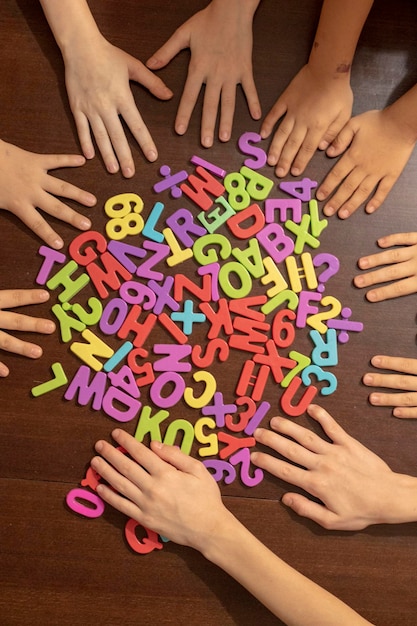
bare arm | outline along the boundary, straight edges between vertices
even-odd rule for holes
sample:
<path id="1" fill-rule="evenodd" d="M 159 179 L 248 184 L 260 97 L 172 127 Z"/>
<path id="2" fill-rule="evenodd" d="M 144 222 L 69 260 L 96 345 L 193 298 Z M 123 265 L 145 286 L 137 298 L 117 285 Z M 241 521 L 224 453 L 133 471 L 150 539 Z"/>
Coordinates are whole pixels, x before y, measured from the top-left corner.
<path id="1" fill-rule="evenodd" d="M 238 581 L 273 613 L 287 624 L 297 626 L 312 626 L 316 624 L 332 626 L 336 623 L 341 626 L 370 624 L 345 604 L 286 564 L 253 536 L 223 505 L 218 487 L 202 463 L 185 455 L 177 448 L 153 442 L 150 450 L 125 432 L 119 429 L 112 433 L 117 443 L 128 452 L 132 459 L 128 458 L 108 443 L 100 440 L 95 446 L 101 457 L 93 458 L 91 465 L 113 488 L 101 484 L 96 490 L 106 501 L 141 524 L 178 543 L 195 548 Z"/>
<path id="2" fill-rule="evenodd" d="M 287 175 L 290 170 L 294 176 L 302 173 L 317 148 L 326 149 L 349 119 L 351 114 L 353 98 L 350 83 L 351 68 L 356 47 L 363 25 L 373 4 L 373 0 L 324 0 L 318 27 L 308 62 L 300 71 L 280 97 L 264 120 L 261 131 L 262 137 L 269 137 L 277 121 L 282 118 L 271 143 L 267 162 L 276 167 L 276 174 L 281 177 Z"/>
<path id="3" fill-rule="evenodd" d="M 90 11 L 86 0 L 40 0 L 45 14 L 64 59 L 67 91 L 83 152 L 86 158 L 91 158 L 95 155 L 91 132 L 94 136 L 108 171 L 112 173 L 118 171 L 120 165 L 124 176 L 129 177 L 134 176 L 135 168 L 130 148 L 119 115 L 123 118 L 148 160 L 153 162 L 157 157 L 157 149 L 147 128 L 138 110 L 130 88 L 130 81 L 136 81 L 143 85 L 155 96 L 163 100 L 171 98 L 172 93 L 163 82 L 135 58 L 109 43 L 101 34 Z"/>

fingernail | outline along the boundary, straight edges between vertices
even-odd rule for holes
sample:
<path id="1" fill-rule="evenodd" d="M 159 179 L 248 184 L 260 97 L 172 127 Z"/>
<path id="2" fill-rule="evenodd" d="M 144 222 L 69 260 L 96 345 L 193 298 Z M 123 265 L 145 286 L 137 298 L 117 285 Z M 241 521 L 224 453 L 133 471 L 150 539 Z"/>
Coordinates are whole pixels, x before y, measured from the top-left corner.
<path id="1" fill-rule="evenodd" d="M 55 249 L 61 249 L 64 245 L 64 243 L 62 239 L 58 238 L 57 239 L 56 238 L 52 244 L 52 247 Z"/>
<path id="2" fill-rule="evenodd" d="M 369 385 L 371 385 L 373 380 L 373 378 L 371 374 L 365 374 L 363 378 L 363 380 L 364 384 Z"/>
<path id="3" fill-rule="evenodd" d="M 50 295 L 48 291 L 44 290 L 43 290 L 39 292 L 38 296 L 40 301 L 44 302 L 45 301 L 49 300 Z"/>
<path id="4" fill-rule="evenodd" d="M 38 346 L 32 346 L 30 350 L 30 356 L 34 358 L 39 358 L 42 354 L 42 349 Z"/>
<path id="5" fill-rule="evenodd" d="M 220 140 L 224 142 L 227 142 L 229 140 L 230 136 L 230 135 L 227 131 L 223 131 L 220 135 Z"/>
<path id="6" fill-rule="evenodd" d="M 186 132 L 186 129 L 185 125 L 181 124 L 177 126 L 176 129 L 177 134 L 182 135 Z"/>
<path id="7" fill-rule="evenodd" d="M 212 145 L 212 138 L 207 136 L 208 137 L 204 137 L 202 141 L 202 145 L 207 148 L 211 147 Z"/>
<path id="8" fill-rule="evenodd" d="M 91 221 L 86 218 L 84 218 L 80 223 L 80 227 L 82 230 L 86 230 L 90 229 L 92 224 Z"/>
<path id="9" fill-rule="evenodd" d="M 116 162 L 113 162 L 108 164 L 108 169 L 109 173 L 115 173 L 119 170 L 118 165 Z"/>
<path id="10" fill-rule="evenodd" d="M 320 201 L 324 199 L 325 198 L 325 194 L 322 191 L 318 190 L 316 194 L 316 199 Z"/>
<path id="11" fill-rule="evenodd" d="M 341 219 L 345 219 L 350 216 L 348 210 L 344 209 L 341 209 L 339 212 L 339 216 Z"/>
<path id="12" fill-rule="evenodd" d="M 55 324 L 51 321 L 46 321 L 44 327 L 45 332 L 50 334 L 54 332 L 56 327 L 55 328 Z"/>
<path id="13" fill-rule="evenodd" d="M 285 170 L 282 168 L 278 168 L 276 171 L 277 176 L 280 177 L 284 177 L 285 175 Z"/>
<path id="14" fill-rule="evenodd" d="M 297 168 L 292 168 L 291 173 L 294 176 L 298 176 L 300 174 L 300 170 Z"/>
<path id="15" fill-rule="evenodd" d="M 129 167 L 126 167 L 123 173 L 126 178 L 131 178 L 133 175 L 133 169 Z M 148 154 L 148 161 L 155 160 L 151 158 L 151 153 Z"/>
<path id="16" fill-rule="evenodd" d="M 154 162 L 157 158 L 157 152 L 154 150 L 150 150 L 147 155 L 148 160 L 152 162 Z M 132 174 L 133 176 L 133 171 Z"/>

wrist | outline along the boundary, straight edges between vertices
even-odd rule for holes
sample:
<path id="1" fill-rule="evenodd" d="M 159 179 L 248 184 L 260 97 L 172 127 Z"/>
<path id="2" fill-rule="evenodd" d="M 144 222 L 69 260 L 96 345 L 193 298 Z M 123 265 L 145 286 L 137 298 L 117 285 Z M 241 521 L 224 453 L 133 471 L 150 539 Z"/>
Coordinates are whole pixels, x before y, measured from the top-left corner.
<path id="1" fill-rule="evenodd" d="M 225 11 L 232 12 L 234 15 L 252 20 L 255 13 L 260 3 L 260 0 L 212 0 L 211 5 L 214 9 L 221 11 Z"/>
<path id="2" fill-rule="evenodd" d="M 383 509 L 379 523 L 388 523 L 393 524 L 414 522 L 417 521 L 417 478 L 407 475 L 394 473 L 392 477 L 392 482 L 390 490 L 390 496 L 387 501 L 383 506 Z"/>

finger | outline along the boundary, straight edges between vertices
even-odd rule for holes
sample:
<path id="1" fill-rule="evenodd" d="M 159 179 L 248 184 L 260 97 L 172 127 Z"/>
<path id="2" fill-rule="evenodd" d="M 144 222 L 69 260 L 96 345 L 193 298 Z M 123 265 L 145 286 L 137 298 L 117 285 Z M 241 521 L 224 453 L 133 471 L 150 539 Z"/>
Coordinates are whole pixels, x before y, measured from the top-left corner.
<path id="1" fill-rule="evenodd" d="M 282 177 L 287 175 L 298 152 L 305 138 L 306 129 L 295 124 L 293 129 L 289 135 L 283 147 L 277 164 L 276 171 L 277 176 Z"/>
<path id="2" fill-rule="evenodd" d="M 163 464 L 155 453 L 142 443 L 137 440 L 124 430 L 120 429 L 115 429 L 112 433 L 112 437 L 122 448 L 126 450 L 133 459 L 146 471 L 150 475 L 158 473 L 160 471 Z"/>
<path id="3" fill-rule="evenodd" d="M 132 459 L 112 445 L 105 441 L 99 440 L 94 447 L 101 457 L 97 457 L 92 461 L 92 465 L 95 470 L 120 493 L 130 498 L 134 498 L 137 493 L 137 489 L 142 490 L 151 477 L 137 461 Z"/>
<path id="4" fill-rule="evenodd" d="M 314 132 L 309 130 L 306 135 L 295 157 L 291 170 L 291 175 L 296 176 L 302 174 L 305 168 L 317 150 L 321 136 L 321 132 Z"/>
<path id="5" fill-rule="evenodd" d="M 286 115 L 280 123 L 276 130 L 270 145 L 267 162 L 271 166 L 276 166 L 280 158 L 283 148 L 292 132 L 294 127 L 295 120 Z"/>
<path id="6" fill-rule="evenodd" d="M 120 111 L 121 114 L 148 161 L 153 162 L 158 158 L 158 151 L 149 131 L 140 114 L 132 98 L 131 102 L 127 106 L 123 106 Z M 123 174 L 126 178 L 133 176 L 135 170 L 131 152 L 125 135 L 123 132 L 123 141 L 120 141 L 116 150 L 122 170 Z"/>
<path id="7" fill-rule="evenodd" d="M 354 167 L 349 158 L 345 158 L 349 155 L 346 155 L 341 158 L 329 172 L 317 190 L 316 195 L 317 200 L 322 201 L 327 199 L 348 175 Z M 327 207 L 327 211 L 326 215 L 333 215 L 339 207 L 333 208 L 330 203 L 323 208 Z"/>
<path id="8" fill-rule="evenodd" d="M 36 304 L 48 301 L 50 297 L 50 295 L 48 291 L 41 289 L 7 289 L 5 290 L 0 290 L 0 309 L 13 308 L 32 304 Z"/>
<path id="9" fill-rule="evenodd" d="M 146 88 L 156 97 L 163 100 L 169 99 L 173 96 L 173 92 L 169 89 L 161 79 L 148 69 L 139 61 L 128 54 L 127 58 L 129 77 L 129 79 L 138 82 Z"/>
<path id="10" fill-rule="evenodd" d="M 371 302 L 376 302 L 396 298 L 415 293 L 417 290 L 417 277 L 413 277 L 400 280 L 390 285 L 385 286 L 370 290 L 366 294 L 366 298 Z"/>
<path id="11" fill-rule="evenodd" d="M 397 248 L 362 257 L 358 260 L 358 264 L 361 269 L 368 269 L 381 266 L 392 265 L 406 262 L 412 257 L 411 248 L 407 247 Z M 382 271 L 386 275 L 386 268 L 377 272 L 372 272 L 362 275 L 363 281 L 363 286 L 367 286 L 376 282 L 382 282 L 378 280 L 374 280 L 374 277 L 379 278 Z"/>
<path id="12" fill-rule="evenodd" d="M 206 148 L 211 147 L 213 143 L 214 131 L 219 107 L 221 92 L 221 86 L 213 81 L 207 83 L 204 95 L 201 129 L 201 144 Z"/>
<path id="13" fill-rule="evenodd" d="M 409 232 L 407 233 L 398 233 L 389 235 L 378 239 L 378 245 L 383 248 L 387 248 L 393 246 L 401 245 L 408 246 L 417 245 L 417 232 Z"/>
<path id="14" fill-rule="evenodd" d="M 286 459 L 307 469 L 311 469 L 316 466 L 317 455 L 313 453 L 295 441 L 263 428 L 255 430 L 255 438 L 257 442 L 272 449 Z"/>
<path id="15" fill-rule="evenodd" d="M 203 464 L 199 461 L 183 453 L 178 447 L 167 445 L 157 441 L 152 441 L 151 444 L 152 451 L 156 453 L 161 460 L 180 471 L 184 472 L 191 475 L 197 475 L 208 474 L 208 472 Z"/>
<path id="16" fill-rule="evenodd" d="M 188 29 L 181 27 L 174 32 L 174 33 L 163 46 L 160 47 L 146 62 L 147 67 L 152 70 L 156 70 L 166 66 L 181 50 L 189 47 L 190 40 L 189 37 Z"/>
<path id="17" fill-rule="evenodd" d="M 0 331 L 0 349 L 9 352 L 21 355 L 29 358 L 36 359 L 40 357 L 43 352 L 41 347 L 35 344 L 28 342 L 23 341 L 7 333 Z"/>
<path id="18" fill-rule="evenodd" d="M 76 228 L 84 231 L 91 228 L 91 221 L 83 215 L 77 212 L 61 201 L 54 196 L 46 192 L 42 192 L 38 198 L 38 207 L 49 215 L 66 223 L 70 224 Z"/>
<path id="19" fill-rule="evenodd" d="M 263 139 L 269 137 L 276 123 L 287 111 L 287 106 L 284 101 L 279 98 L 275 104 L 266 116 L 262 123 L 260 133 Z"/>
<path id="20" fill-rule="evenodd" d="M 296 466 L 276 458 L 271 455 L 257 451 L 251 453 L 250 457 L 253 464 L 263 469 L 272 475 L 284 481 L 309 491 L 309 471 Z"/>
<path id="21" fill-rule="evenodd" d="M 398 177 L 386 176 L 379 182 L 376 192 L 369 201 L 366 206 L 365 209 L 368 214 L 372 214 L 382 205 L 392 188 L 396 181 Z"/>
<path id="22" fill-rule="evenodd" d="M 417 407 L 397 407 L 393 409 L 393 416 L 397 418 L 408 419 L 413 419 L 417 418 Z"/>
<path id="23" fill-rule="evenodd" d="M 179 135 L 183 135 L 186 131 L 188 127 L 190 119 L 199 95 L 203 82 L 203 81 L 191 75 L 189 71 L 178 109 L 175 124 L 175 130 Z"/>
<path id="24" fill-rule="evenodd" d="M 334 194 L 323 208 L 323 213 L 328 216 L 335 214 L 349 199 L 355 192 L 363 180 L 363 175 L 358 168 L 351 168 L 349 159 L 342 157 L 341 161 L 336 165 L 326 178 L 330 181 L 330 185 L 325 189 L 327 190 L 334 185 L 330 192 Z M 340 211 L 338 216 L 342 217 Z M 317 197 L 319 199 L 319 191 Z M 332 174 L 334 171 L 334 177 Z"/>
<path id="25" fill-rule="evenodd" d="M 83 190 L 76 186 L 53 176 L 47 175 L 47 182 L 44 189 L 51 194 L 73 200 L 85 206 L 92 207 L 97 203 L 97 198 L 92 194 Z M 89 224 L 89 229 L 91 226 L 91 222 L 87 221 Z"/>
<path id="26" fill-rule="evenodd" d="M 115 173 L 119 171 L 119 164 L 116 157 L 105 125 L 103 121 L 100 117 L 94 117 L 89 120 L 91 128 L 104 163 L 106 168 L 109 173 Z"/>
<path id="27" fill-rule="evenodd" d="M 374 176 L 364 176 L 351 172 L 352 180 L 350 187 L 355 186 L 357 180 L 362 179 L 357 185 L 350 197 L 340 207 L 338 214 L 341 219 L 345 219 L 351 216 L 366 200 L 370 195 L 375 187 L 377 181 Z M 345 186 L 349 185 L 350 181 L 348 176 L 348 179 L 342 183 L 341 187 L 331 201 L 333 205 L 338 200 L 339 193 L 343 193 Z M 347 190 L 348 194 L 350 190 L 348 186 Z"/>
<path id="28" fill-rule="evenodd" d="M 372 405 L 379 406 L 406 407 L 417 407 L 417 392 L 410 392 L 408 393 L 371 393 L 369 396 L 369 401 Z"/>
<path id="29" fill-rule="evenodd" d="M 329 444 L 310 430 L 301 426 L 294 421 L 281 417 L 275 417 L 271 419 L 270 424 L 273 430 L 293 439 L 303 446 L 303 448 L 315 453 L 325 453 Z"/>
<path id="30" fill-rule="evenodd" d="M 4 363 L 0 362 L 0 377 L 6 377 L 9 375 L 10 371 L 9 369 Z"/>
<path id="31" fill-rule="evenodd" d="M 52 334 L 55 330 L 55 325 L 51 320 L 38 318 L 7 311 L 0 311 L 0 327 L 5 330 L 29 332 L 34 332 L 44 334 Z"/>
<path id="32" fill-rule="evenodd" d="M 318 148 L 321 150 L 327 150 L 330 144 L 334 142 L 344 123 L 338 118 L 331 124 L 322 137 L 319 143 Z"/>
<path id="33" fill-rule="evenodd" d="M 130 500 L 121 496 L 112 488 L 102 484 L 97 485 L 97 494 L 106 502 L 126 516 L 139 522 L 140 524 L 143 517 L 142 510 Z"/>
<path id="34" fill-rule="evenodd" d="M 411 376 L 400 374 L 389 374 L 367 373 L 363 377 L 364 384 L 368 386 L 379 387 L 383 387 L 391 389 L 398 389 L 410 391 L 417 391 L 417 376 Z"/>
<path id="35" fill-rule="evenodd" d="M 256 120 L 260 119 L 262 115 L 262 111 L 260 102 L 258 94 L 252 73 L 249 74 L 251 75 L 243 77 L 242 82 L 242 86 L 246 99 L 251 117 Z"/>
<path id="36" fill-rule="evenodd" d="M 329 157 L 334 157 L 338 156 L 344 152 L 352 142 L 353 139 L 356 133 L 355 127 L 351 119 L 342 129 L 335 138 L 329 147 L 326 152 Z"/>
<path id="37" fill-rule="evenodd" d="M 294 493 L 286 493 L 282 498 L 282 503 L 302 517 L 310 519 L 328 530 L 337 528 L 337 517 L 334 513 L 330 511 L 324 506 L 318 503 L 312 501 L 300 494 Z"/>
<path id="38" fill-rule="evenodd" d="M 62 249 L 64 245 L 62 238 L 58 235 L 36 209 L 31 204 L 26 204 L 24 205 L 20 205 L 14 212 L 17 217 L 31 230 L 50 247 L 57 250 Z"/>
<path id="39" fill-rule="evenodd" d="M 113 110 L 108 117 L 102 118 L 114 152 L 123 174 L 127 178 L 131 178 L 135 172 L 134 164 L 131 151 L 119 116 Z M 132 98 L 129 104 L 122 107 L 119 112 L 125 120 L 131 114 L 129 109 L 133 108 L 137 110 Z M 138 127 L 134 127 L 140 139 L 144 126 L 142 119 L 138 113 L 139 118 Z"/>
<path id="40" fill-rule="evenodd" d="M 236 93 L 236 87 L 234 86 L 227 85 L 223 87 L 221 94 L 221 107 L 219 129 L 219 140 L 225 142 L 230 139 L 233 123 L 235 109 Z"/>
<path id="41" fill-rule="evenodd" d="M 61 168 L 72 167 L 79 167 L 85 164 L 85 160 L 84 156 L 80 155 L 70 155 L 62 154 L 52 155 L 46 154 L 48 155 L 37 155 L 39 159 L 41 167 L 47 171 Z"/>
<path id="42" fill-rule="evenodd" d="M 340 444 L 346 443 L 351 438 L 346 432 L 325 409 L 317 405 L 312 404 L 307 407 L 307 414 L 318 422 L 326 434 L 333 443 Z"/>
<path id="43" fill-rule="evenodd" d="M 88 119 L 85 114 L 79 111 L 72 109 L 73 114 L 81 147 L 83 153 L 86 159 L 91 159 L 95 157 L 95 151 L 94 146 L 91 138 L 90 127 Z"/>
<path id="44" fill-rule="evenodd" d="M 396 371 L 405 373 L 411 375 L 417 376 L 417 359 L 411 358 L 398 357 L 394 357 L 382 355 L 375 355 L 371 360 L 372 365 L 377 368 Z"/>

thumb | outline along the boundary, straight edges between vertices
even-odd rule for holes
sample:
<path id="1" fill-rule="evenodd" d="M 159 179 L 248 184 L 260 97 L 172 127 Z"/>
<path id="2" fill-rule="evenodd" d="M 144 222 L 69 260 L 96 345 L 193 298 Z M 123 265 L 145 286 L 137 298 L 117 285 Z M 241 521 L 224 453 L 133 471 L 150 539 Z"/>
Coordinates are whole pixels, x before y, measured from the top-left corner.
<path id="1" fill-rule="evenodd" d="M 164 67 L 182 50 L 189 47 L 190 39 L 186 29 L 179 27 L 166 43 L 147 60 L 146 65 L 150 70 L 157 70 Z"/>
<path id="2" fill-rule="evenodd" d="M 328 148 L 326 153 L 330 157 L 334 157 L 338 156 L 343 153 L 352 141 L 355 135 L 355 130 L 352 123 L 350 122 L 345 125 L 336 137 Z"/>
<path id="3" fill-rule="evenodd" d="M 156 97 L 163 100 L 167 100 L 172 97 L 173 93 L 165 84 L 162 80 L 147 68 L 138 60 L 133 57 L 129 57 L 128 62 L 129 79 L 141 84 L 146 88 Z"/>

